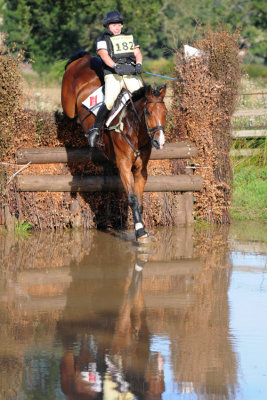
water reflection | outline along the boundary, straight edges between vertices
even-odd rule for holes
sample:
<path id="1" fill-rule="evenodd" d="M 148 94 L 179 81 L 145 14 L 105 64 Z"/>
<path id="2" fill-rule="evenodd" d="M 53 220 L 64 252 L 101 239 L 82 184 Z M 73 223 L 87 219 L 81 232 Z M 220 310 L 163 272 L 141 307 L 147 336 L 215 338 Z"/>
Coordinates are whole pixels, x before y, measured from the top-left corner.
<path id="1" fill-rule="evenodd" d="M 46 399 L 168 399 L 174 398 L 227 400 L 235 397 L 237 386 L 237 357 L 233 349 L 234 340 L 229 331 L 229 307 L 227 294 L 232 271 L 228 245 L 228 230 L 217 229 L 194 232 L 192 228 L 168 229 L 156 229 L 149 243 L 138 247 L 127 233 L 119 235 L 108 232 L 72 232 L 61 234 L 39 234 L 23 240 L 6 236 L 1 238 L 0 245 L 2 264 L 0 294 L 1 298 L 0 309 L 1 327 L 0 334 L 0 356 L 1 398 Z"/>
<path id="2" fill-rule="evenodd" d="M 156 257 L 152 248 L 136 248 L 116 238 L 100 234 L 95 238 L 93 248 L 89 256 L 85 256 L 82 262 L 71 268 L 72 281 L 67 291 L 67 303 L 57 327 L 57 335 L 63 343 L 66 350 L 61 362 L 61 376 L 62 390 L 70 399 L 89 398 L 97 398 L 101 392 L 104 399 L 118 398 L 118 392 L 122 398 L 134 399 L 134 395 L 144 398 L 160 398 L 164 391 L 163 368 L 163 361 L 160 353 L 150 354 L 149 348 L 150 334 L 147 323 L 145 305 L 143 293 L 143 270 L 150 257 Z"/>

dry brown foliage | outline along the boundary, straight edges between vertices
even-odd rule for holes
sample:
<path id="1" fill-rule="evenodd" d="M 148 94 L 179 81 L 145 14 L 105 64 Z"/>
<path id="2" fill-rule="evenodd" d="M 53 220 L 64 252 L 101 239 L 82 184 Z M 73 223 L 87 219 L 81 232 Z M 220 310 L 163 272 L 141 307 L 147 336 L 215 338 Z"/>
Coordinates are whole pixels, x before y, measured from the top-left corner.
<path id="1" fill-rule="evenodd" d="M 200 40 L 194 46 L 202 51 L 202 56 L 186 58 L 182 50 L 177 51 L 175 71 L 177 79 L 173 85 L 174 99 L 172 106 L 172 128 L 170 134 L 170 139 L 189 140 L 197 146 L 199 154 L 193 161 L 196 168 L 195 173 L 201 175 L 203 179 L 203 187 L 201 192 L 195 194 L 196 199 L 195 210 L 195 218 L 215 223 L 229 223 L 229 207 L 231 199 L 232 173 L 229 154 L 231 142 L 231 117 L 234 112 L 241 75 L 240 70 L 240 61 L 238 55 L 239 50 L 238 43 L 239 32 L 233 34 L 221 28 L 214 33 L 210 28 Z"/>
<path id="2" fill-rule="evenodd" d="M 2 161 L 6 155 L 10 147 L 15 130 L 15 123 L 16 117 L 19 112 L 21 105 L 22 88 L 21 85 L 21 78 L 18 67 L 21 56 L 19 53 L 18 57 L 13 58 L 10 53 L 3 55 L 0 48 L 0 83 L 1 81 L 0 90 L 0 161 Z M 4 187 L 7 173 L 5 166 L 0 163 L 0 195 Z"/>

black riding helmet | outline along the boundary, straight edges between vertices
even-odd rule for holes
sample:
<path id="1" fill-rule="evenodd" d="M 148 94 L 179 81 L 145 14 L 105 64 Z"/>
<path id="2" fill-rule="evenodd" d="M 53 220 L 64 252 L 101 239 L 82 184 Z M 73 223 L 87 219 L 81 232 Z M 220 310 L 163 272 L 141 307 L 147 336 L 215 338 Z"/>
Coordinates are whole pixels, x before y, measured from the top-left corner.
<path id="1" fill-rule="evenodd" d="M 122 23 L 123 25 L 123 18 L 120 12 L 116 11 L 110 11 L 104 15 L 103 22 L 103 26 L 106 27 L 110 24 L 115 23 Z"/>

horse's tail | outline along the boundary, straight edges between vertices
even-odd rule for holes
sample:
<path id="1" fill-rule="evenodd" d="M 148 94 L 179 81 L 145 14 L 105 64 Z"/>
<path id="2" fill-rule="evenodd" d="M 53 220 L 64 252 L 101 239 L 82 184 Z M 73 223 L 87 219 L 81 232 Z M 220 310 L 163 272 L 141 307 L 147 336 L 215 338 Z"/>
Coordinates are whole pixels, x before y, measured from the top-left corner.
<path id="1" fill-rule="evenodd" d="M 70 57 L 65 66 L 65 71 L 67 67 L 74 61 L 85 56 L 85 55 L 89 55 L 90 53 L 82 49 L 79 50 L 72 55 Z"/>

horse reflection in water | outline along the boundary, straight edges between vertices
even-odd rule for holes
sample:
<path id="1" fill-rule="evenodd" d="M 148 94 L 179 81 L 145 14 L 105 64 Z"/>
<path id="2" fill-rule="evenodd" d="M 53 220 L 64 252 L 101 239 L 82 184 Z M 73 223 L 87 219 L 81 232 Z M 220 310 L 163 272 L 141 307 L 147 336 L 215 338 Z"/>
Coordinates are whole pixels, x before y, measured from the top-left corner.
<path id="1" fill-rule="evenodd" d="M 102 260 L 100 255 L 102 246 L 102 240 L 96 253 L 94 265 L 90 261 L 94 258 L 91 252 L 89 263 L 80 269 L 73 269 L 73 281 L 68 291 L 67 298 L 67 305 L 62 319 L 58 326 L 58 334 L 64 343 L 66 350 L 61 362 L 61 385 L 63 393 L 71 400 L 103 399 L 107 400 L 118 399 L 160 399 L 164 390 L 163 359 L 160 353 L 150 351 L 150 335 L 147 327 L 142 290 L 142 271 L 147 260 L 147 254 L 135 254 L 135 259 L 130 259 L 129 254 L 113 247 L 111 264 L 107 265 L 107 254 L 112 249 L 105 249 Z M 84 273 L 91 275 L 86 279 L 81 279 Z"/>
<path id="2" fill-rule="evenodd" d="M 132 211 L 134 222 L 136 239 L 144 239 L 147 235 L 142 218 L 142 205 L 144 188 L 147 180 L 147 166 L 150 156 L 152 147 L 159 149 L 163 147 L 165 143 L 164 131 L 166 123 L 166 116 L 167 110 L 164 101 L 166 86 L 154 90 L 149 86 L 145 86 L 133 94 L 133 98 L 123 110 L 112 122 L 113 127 L 102 131 L 103 150 L 107 158 L 116 165 Z M 83 101 L 103 84 L 103 73 L 100 60 L 84 52 L 80 52 L 68 62 L 62 82 L 61 100 L 64 113 L 70 118 L 78 117 L 85 133 L 93 125 L 94 115 L 84 110 Z"/>

